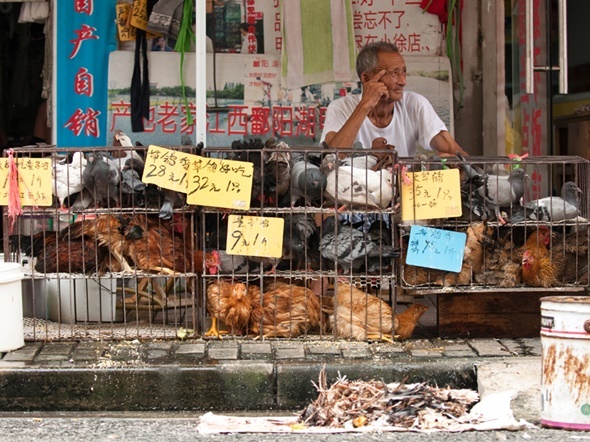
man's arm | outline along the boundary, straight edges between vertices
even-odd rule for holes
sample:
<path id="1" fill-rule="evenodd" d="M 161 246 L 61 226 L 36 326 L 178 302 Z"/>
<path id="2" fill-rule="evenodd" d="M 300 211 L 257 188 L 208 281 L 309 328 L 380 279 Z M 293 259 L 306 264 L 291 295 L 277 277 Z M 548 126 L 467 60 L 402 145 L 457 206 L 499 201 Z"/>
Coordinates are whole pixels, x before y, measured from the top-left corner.
<path id="1" fill-rule="evenodd" d="M 442 156 L 454 156 L 458 153 L 465 155 L 469 154 L 461 148 L 448 131 L 444 130 L 433 137 L 430 143 L 431 147 L 435 149 Z"/>
<path id="2" fill-rule="evenodd" d="M 355 109 L 342 127 L 337 131 L 327 133 L 324 140 L 326 144 L 333 148 L 351 148 L 362 125 L 369 113 L 379 102 L 382 96 L 387 96 L 389 93 L 386 85 L 380 81 L 381 76 L 387 71 L 381 71 L 371 79 L 363 83 L 362 98 Z"/>

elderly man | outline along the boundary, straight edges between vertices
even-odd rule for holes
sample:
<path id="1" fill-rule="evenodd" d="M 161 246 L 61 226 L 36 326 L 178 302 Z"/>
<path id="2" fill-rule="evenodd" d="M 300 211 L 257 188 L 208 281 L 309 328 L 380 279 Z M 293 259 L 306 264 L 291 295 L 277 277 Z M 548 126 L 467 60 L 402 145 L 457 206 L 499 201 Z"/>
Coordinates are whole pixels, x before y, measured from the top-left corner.
<path id="1" fill-rule="evenodd" d="M 370 148 L 376 138 L 384 138 L 389 145 L 394 145 L 400 157 L 415 156 L 417 141 L 425 150 L 434 150 L 442 155 L 467 154 L 455 141 L 426 98 L 414 92 L 404 91 L 406 83 L 406 65 L 402 56 L 395 45 L 387 42 L 374 42 L 363 47 L 357 56 L 356 69 L 362 84 L 362 94 L 343 97 L 333 101 L 328 107 L 321 141 L 333 148 L 351 148 L 355 141 L 359 141 L 366 148 Z"/>

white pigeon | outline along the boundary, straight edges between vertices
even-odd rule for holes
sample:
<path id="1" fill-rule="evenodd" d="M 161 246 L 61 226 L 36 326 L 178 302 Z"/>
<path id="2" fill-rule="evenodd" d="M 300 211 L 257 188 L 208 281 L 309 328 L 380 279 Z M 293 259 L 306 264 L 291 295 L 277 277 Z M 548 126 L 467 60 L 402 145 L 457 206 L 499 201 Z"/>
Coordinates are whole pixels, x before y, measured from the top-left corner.
<path id="1" fill-rule="evenodd" d="M 521 199 L 525 191 L 525 179 L 529 178 L 522 168 L 518 168 L 511 171 L 509 175 L 485 175 L 483 178 L 483 185 L 473 192 L 483 201 L 486 206 L 494 208 L 497 219 L 502 224 L 506 223 L 500 213 L 500 208 L 510 207 Z"/>
<path id="2" fill-rule="evenodd" d="M 393 175 L 391 169 L 384 169 L 376 171 L 344 165 L 336 168 L 329 173 L 326 178 L 325 196 L 344 206 L 359 206 L 382 209 L 388 206 L 391 202 L 393 195 Z"/>
<path id="3" fill-rule="evenodd" d="M 81 191 L 84 187 L 82 176 L 86 166 L 87 161 L 82 152 L 78 151 L 73 154 L 71 163 L 67 163 L 67 158 L 60 161 L 54 161 L 52 169 L 52 193 L 58 198 L 61 210 L 66 210 L 64 202 L 67 197 Z"/>
<path id="4" fill-rule="evenodd" d="M 561 192 L 561 197 L 553 196 L 549 196 L 526 203 L 525 208 L 532 211 L 528 218 L 538 221 L 550 221 L 554 222 L 568 220 L 575 218 L 580 214 L 579 208 L 580 202 L 578 195 L 582 193 L 581 189 L 573 181 L 568 181 L 563 184 Z"/>
<path id="5" fill-rule="evenodd" d="M 113 147 L 116 147 L 110 152 L 110 156 L 114 159 L 116 164 L 120 171 L 122 171 L 128 159 L 132 158 L 143 162 L 143 159 L 135 149 L 115 149 L 118 147 L 134 147 L 130 137 L 126 135 L 123 131 L 119 130 L 115 130 L 113 137 Z"/>

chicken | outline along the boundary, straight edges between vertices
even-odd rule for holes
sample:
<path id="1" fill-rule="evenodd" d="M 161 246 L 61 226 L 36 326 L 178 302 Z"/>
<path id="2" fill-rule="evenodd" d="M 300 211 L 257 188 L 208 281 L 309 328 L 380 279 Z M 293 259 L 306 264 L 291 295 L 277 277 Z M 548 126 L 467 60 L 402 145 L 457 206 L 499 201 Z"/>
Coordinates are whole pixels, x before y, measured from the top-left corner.
<path id="1" fill-rule="evenodd" d="M 557 232 L 551 244 L 550 255 L 557 274 L 556 279 L 560 285 L 572 284 L 583 285 L 588 285 L 588 253 L 589 247 L 587 230 L 580 232 L 572 232 L 565 235 Z"/>
<path id="2" fill-rule="evenodd" d="M 172 275 L 178 272 L 187 273 L 192 271 L 194 262 L 194 272 L 202 272 L 204 264 L 211 274 L 216 274 L 219 267 L 219 259 L 212 253 L 199 250 L 192 250 L 192 245 L 187 243 L 184 238 L 174 233 L 170 223 L 162 223 L 156 216 L 150 217 L 143 215 L 122 215 L 116 216 L 108 214 L 99 216 L 93 219 L 79 221 L 70 225 L 65 232 L 65 239 L 74 240 L 84 237 L 92 239 L 101 246 L 106 247 L 119 265 L 122 271 L 132 273 L 134 269 L 130 266 L 130 262 L 135 266 L 135 270 L 151 272 L 159 272 Z"/>
<path id="3" fill-rule="evenodd" d="M 392 336 L 399 325 L 398 320 L 394 316 L 392 308 L 385 302 L 379 298 L 360 290 L 351 284 L 341 282 L 337 284 L 333 313 L 330 317 L 330 322 L 335 336 L 347 339 L 351 338 L 362 341 L 371 339 L 392 342 Z"/>
<path id="4" fill-rule="evenodd" d="M 262 295 L 252 297 L 254 305 L 250 319 L 250 333 L 264 337 L 277 337 L 294 338 L 320 326 L 321 314 L 320 301 L 313 291 L 308 288 L 282 282 L 276 282 L 269 285 Z"/>
<path id="5" fill-rule="evenodd" d="M 483 246 L 485 242 L 490 242 L 491 228 L 486 227 L 484 222 L 471 224 L 467 229 L 462 268 L 457 277 L 457 284 L 462 285 L 467 285 L 473 281 L 473 276 L 481 272 L 483 265 Z"/>
<path id="6" fill-rule="evenodd" d="M 252 309 L 252 299 L 256 297 L 256 290 L 258 287 L 254 285 L 247 287 L 244 283 L 238 282 L 231 282 L 222 279 L 217 282 L 211 284 L 207 287 L 206 298 L 206 307 L 212 321 L 210 330 L 204 335 L 220 338 L 222 334 L 227 334 L 228 331 L 219 331 L 218 320 L 222 321 L 229 329 L 232 334 L 243 334 L 246 330 L 249 322 Z"/>
<path id="7" fill-rule="evenodd" d="M 88 238 L 83 240 L 69 241 L 60 240 L 58 232 L 48 232 L 42 231 L 32 236 L 24 235 L 11 235 L 10 240 L 12 245 L 26 255 L 35 259 L 35 270 L 44 273 L 56 273 L 61 272 L 89 274 L 95 272 L 102 274 L 111 263 L 107 262 L 108 249 L 95 244 L 93 240 Z M 120 270 L 116 264 L 113 271 Z"/>
<path id="8" fill-rule="evenodd" d="M 421 304 L 411 304 L 405 311 L 395 315 L 397 326 L 395 332 L 395 337 L 400 340 L 405 340 L 411 337 L 418 322 L 418 321 L 429 308 L 428 306 Z"/>
<path id="9" fill-rule="evenodd" d="M 537 230 L 530 234 L 523 248 L 522 255 L 522 281 L 525 285 L 537 287 L 551 287 L 556 285 L 557 281 L 557 270 L 552 260 L 547 247 L 550 241 L 551 232 L 547 227 L 541 226 Z"/>

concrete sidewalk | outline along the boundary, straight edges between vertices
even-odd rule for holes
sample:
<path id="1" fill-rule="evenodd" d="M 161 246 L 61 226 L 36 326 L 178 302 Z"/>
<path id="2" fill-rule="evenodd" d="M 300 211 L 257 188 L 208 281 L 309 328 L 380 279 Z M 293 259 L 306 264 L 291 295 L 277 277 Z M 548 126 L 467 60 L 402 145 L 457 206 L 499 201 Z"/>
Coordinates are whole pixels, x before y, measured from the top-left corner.
<path id="1" fill-rule="evenodd" d="M 33 342 L 18 350 L 4 354 L 0 360 L 0 411 L 133 411 L 156 410 L 300 410 L 318 395 L 312 383 L 317 382 L 320 371 L 324 365 L 330 383 L 340 374 L 352 379 L 435 383 L 441 386 L 478 389 L 483 393 L 505 389 L 528 391 L 531 398 L 525 398 L 526 407 L 515 411 L 516 417 L 529 420 L 536 415 L 534 399 L 540 387 L 541 346 L 540 339 L 481 339 L 459 340 L 424 339 L 391 344 L 322 340 L 300 341 L 275 340 L 260 342 L 249 340 L 207 340 L 169 341 L 142 343 L 138 341 L 100 342 Z"/>

